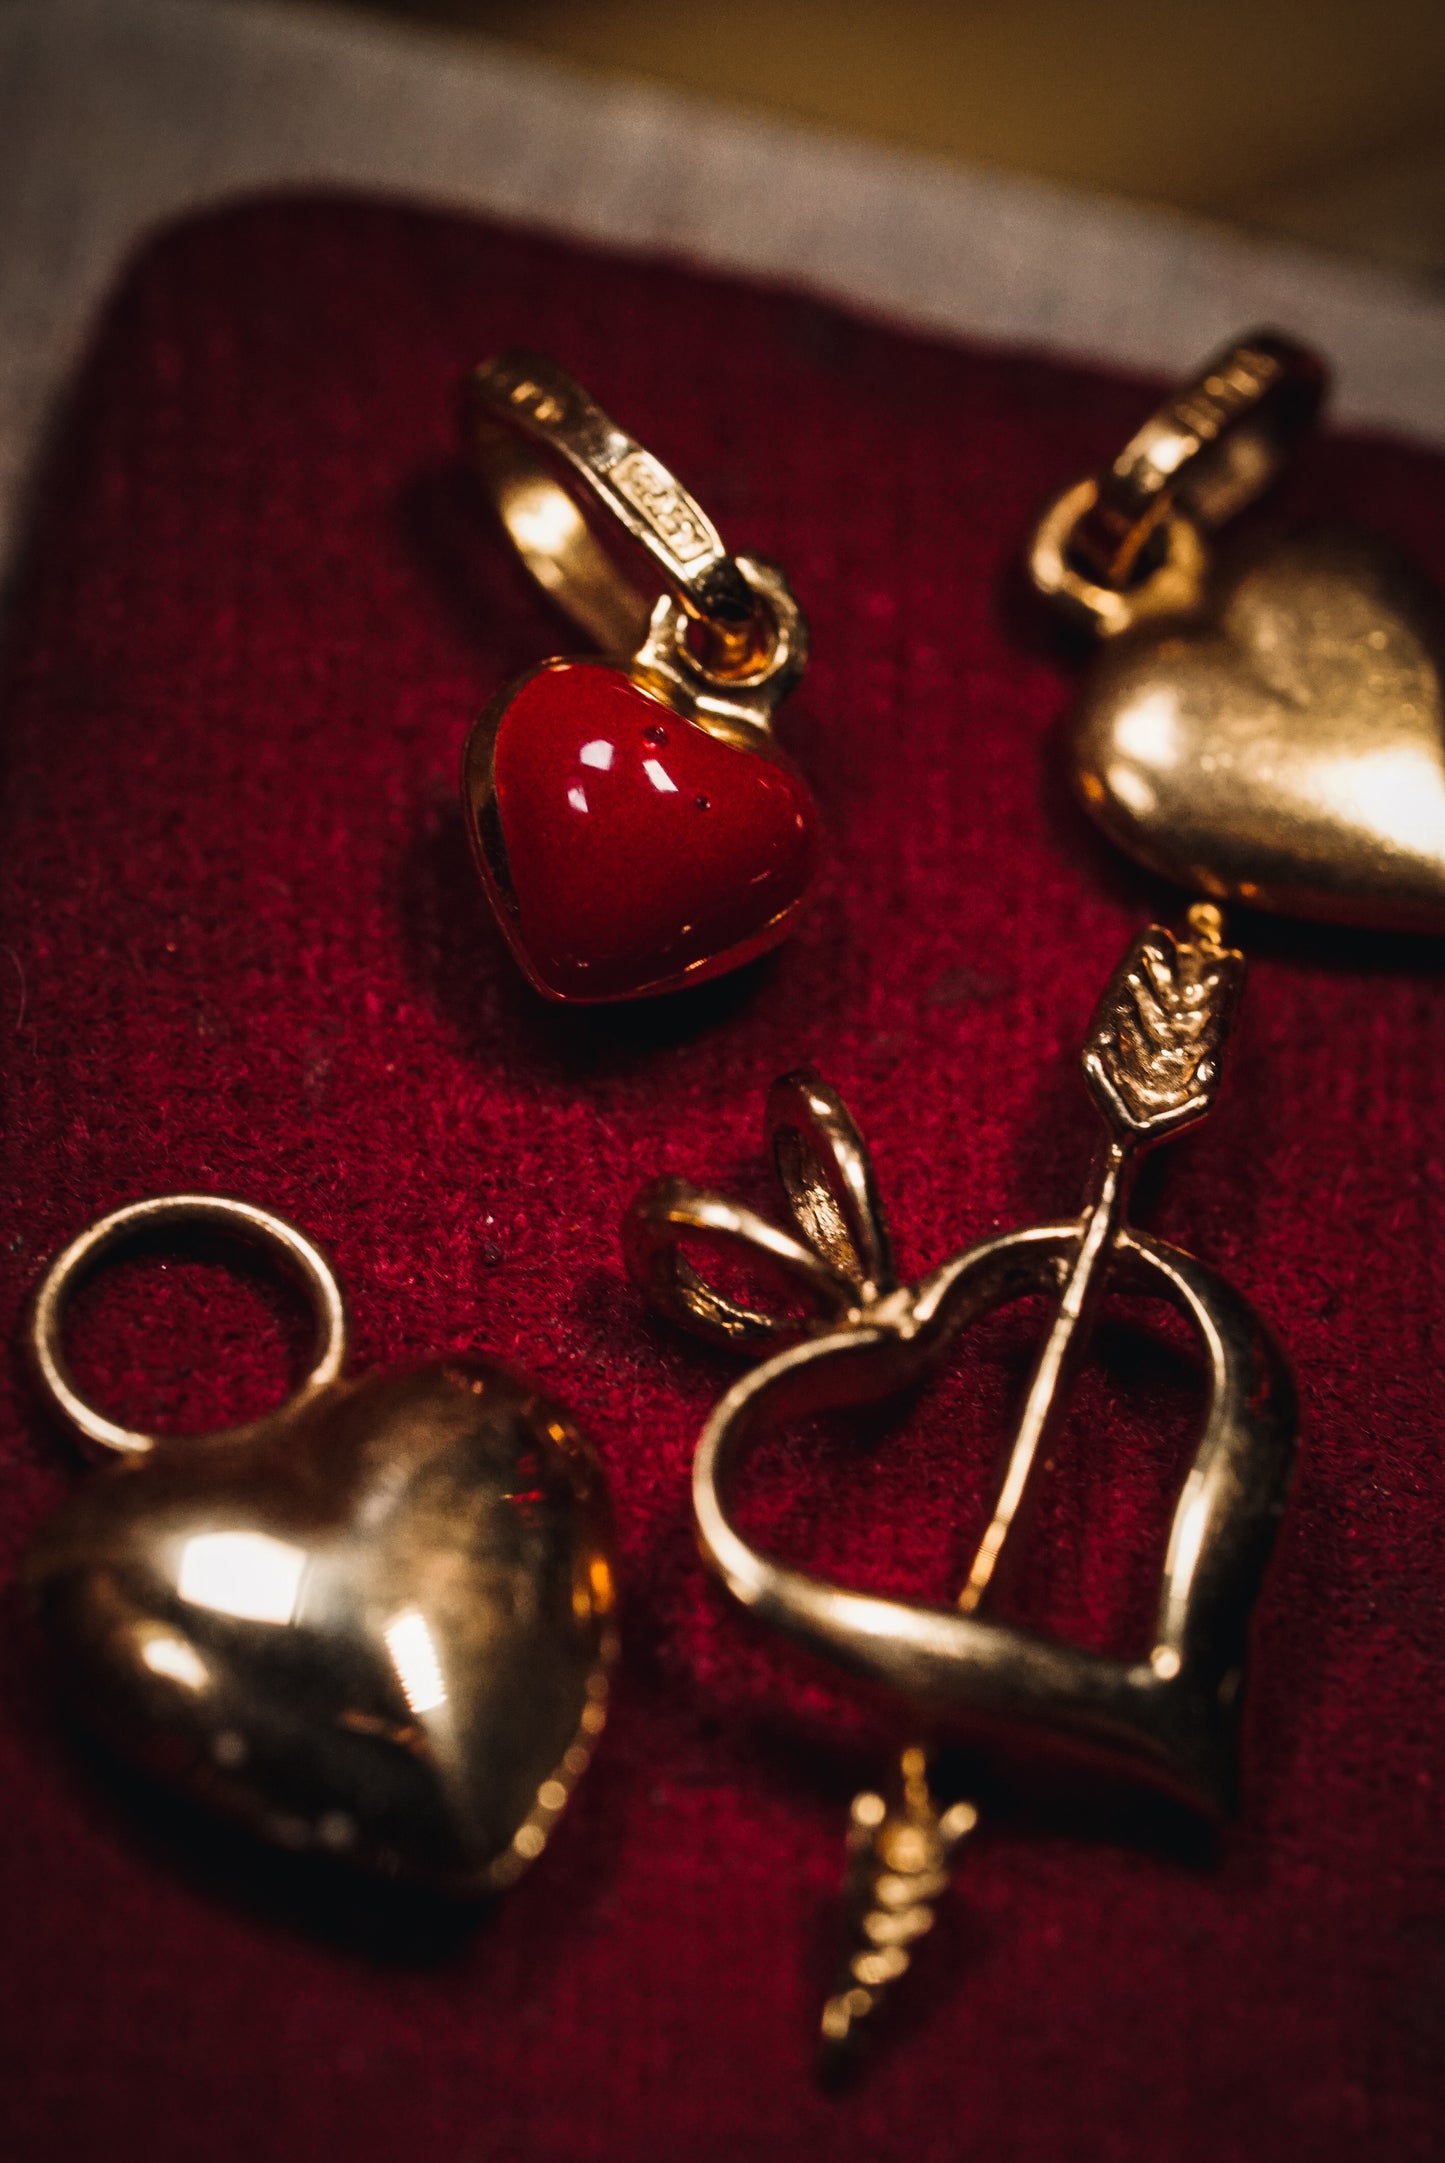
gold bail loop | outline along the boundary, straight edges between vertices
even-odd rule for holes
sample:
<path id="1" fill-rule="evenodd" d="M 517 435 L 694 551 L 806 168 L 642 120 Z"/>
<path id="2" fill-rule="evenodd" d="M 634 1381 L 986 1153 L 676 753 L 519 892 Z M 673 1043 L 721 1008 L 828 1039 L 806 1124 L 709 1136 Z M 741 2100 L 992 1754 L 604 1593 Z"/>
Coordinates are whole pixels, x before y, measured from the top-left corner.
<path id="1" fill-rule="evenodd" d="M 891 1251 L 871 1160 L 861 1134 L 838 1093 L 810 1067 L 792 1071 L 773 1083 L 766 1104 L 765 1129 L 793 1228 L 777 1226 L 747 1206 L 671 1175 L 654 1181 L 635 1196 L 623 1222 L 623 1248 L 629 1272 L 655 1309 L 697 1334 L 735 1347 L 773 1351 L 806 1335 L 832 1332 L 897 1288 Z M 686 1250 L 743 1270 L 783 1311 L 730 1295 L 711 1283 Z"/>
<path id="2" fill-rule="evenodd" d="M 1267 330 L 1239 339 L 1207 363 L 1197 377 L 1169 396 L 1134 435 L 1099 483 L 1097 500 L 1075 529 L 1072 548 L 1081 567 L 1105 583 L 1123 589 L 1134 579 L 1142 552 L 1159 523 L 1176 505 L 1206 534 L 1232 520 L 1269 486 L 1318 413 L 1328 383 L 1324 362 L 1308 348 Z"/>
<path id="3" fill-rule="evenodd" d="M 658 1312 L 711 1341 L 747 1349 L 776 1347 L 808 1333 L 811 1325 L 836 1328 L 855 1302 L 856 1286 L 831 1258 L 744 1205 L 675 1177 L 663 1177 L 641 1190 L 630 1205 L 623 1226 L 624 1255 L 630 1275 Z M 742 1271 L 757 1289 L 750 1300 L 718 1289 L 688 1257 L 688 1249 Z M 763 1293 L 774 1299 L 778 1312 L 758 1303 Z"/>
<path id="4" fill-rule="evenodd" d="M 1194 607 L 1201 596 L 1208 567 L 1207 538 L 1267 490 L 1316 419 L 1328 387 L 1328 369 L 1316 352 L 1278 332 L 1261 331 L 1236 340 L 1161 404 L 1131 438 L 1107 472 L 1076 482 L 1049 506 L 1039 523 L 1030 548 L 1029 566 L 1036 588 L 1103 637 L 1113 635 L 1143 617 Z"/>
<path id="5" fill-rule="evenodd" d="M 896 1284 L 887 1229 L 870 1154 L 845 1102 L 811 1066 L 787 1074 L 773 1084 L 766 1103 L 765 1124 L 776 1170 L 793 1218 L 812 1247 L 855 1285 L 860 1296 L 876 1297 L 894 1289 Z"/>
<path id="6" fill-rule="evenodd" d="M 348 1353 L 348 1326 L 344 1298 L 332 1268 L 319 1247 L 285 1219 L 254 1204 L 224 1196 L 177 1194 L 151 1198 L 119 1208 L 94 1222 L 53 1258 L 35 1294 L 29 1320 L 27 1349 L 36 1381 L 52 1408 L 73 1428 L 90 1454 L 139 1457 L 154 1448 L 157 1437 L 123 1427 L 90 1405 L 74 1383 L 64 1346 L 64 1320 L 74 1292 L 111 1256 L 156 1234 L 208 1231 L 261 1251 L 300 1286 L 311 1308 L 316 1332 L 311 1369 L 271 1419 L 295 1409 L 342 1376 Z"/>
<path id="7" fill-rule="evenodd" d="M 522 349 L 511 349 L 477 366 L 465 384 L 461 429 L 468 453 L 491 493 L 511 540 L 538 582 L 606 652 L 633 653 L 645 643 L 657 601 L 622 567 L 609 544 L 620 535 L 634 557 L 640 552 L 700 634 L 700 664 L 721 681 L 753 677 L 765 668 L 777 639 L 771 612 L 696 500 L 664 465 L 610 419 L 579 384 L 547 358 Z"/>

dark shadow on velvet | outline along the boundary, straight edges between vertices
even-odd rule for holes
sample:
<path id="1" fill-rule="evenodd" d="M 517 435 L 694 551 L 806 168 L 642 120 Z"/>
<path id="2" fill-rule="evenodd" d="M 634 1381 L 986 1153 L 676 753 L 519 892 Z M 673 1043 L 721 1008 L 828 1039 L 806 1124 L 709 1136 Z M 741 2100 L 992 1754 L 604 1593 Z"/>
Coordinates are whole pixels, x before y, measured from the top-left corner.
<path id="1" fill-rule="evenodd" d="M 454 637 L 473 655 L 479 666 L 477 707 L 479 712 L 506 680 L 551 655 L 587 650 L 588 641 L 559 607 L 549 601 L 513 548 L 482 482 L 459 457 L 413 473 L 392 501 L 394 530 L 440 608 Z"/>
<path id="2" fill-rule="evenodd" d="M 0 1595 L 0 1623 L 15 1654 L 0 1675 L 0 1707 L 38 1765 L 37 1779 L 65 1782 L 97 1839 L 121 1839 L 146 1866 L 178 1879 L 199 1897 L 321 1942 L 340 1954 L 387 1968 L 436 1968 L 452 1963 L 490 1929 L 503 1899 L 529 1898 L 539 1905 L 539 1944 L 550 1942 L 553 1922 L 571 1927 L 603 1897 L 613 1877 L 625 1814 L 606 1738 L 542 1858 L 510 1895 L 460 1898 L 351 1871 L 329 1856 L 287 1853 L 157 1782 L 75 1722 L 53 1680 L 43 1633 L 16 1586 Z"/>
<path id="3" fill-rule="evenodd" d="M 1091 635 L 1041 595 L 1032 584 L 1025 560 L 1030 528 L 1017 535 L 1016 545 L 1003 562 L 994 582 L 991 618 L 1008 650 L 1057 669 L 1060 679 L 1061 697 L 1096 649 Z M 1040 503 L 1039 514 L 1048 506 Z"/>
<path id="4" fill-rule="evenodd" d="M 1204 1816 L 1166 1794 L 1063 1755 L 1025 1750 L 981 1752 L 965 1745 L 944 1745 L 935 1758 L 929 1779 L 941 1805 L 965 1797 L 978 1803 L 981 1821 L 1001 1837 L 1064 1839 L 1081 1845 L 1138 1851 L 1194 1869 L 1213 1868 L 1220 1853 L 1220 1833 Z M 811 1720 L 761 1709 L 719 1717 L 717 1733 L 743 1780 L 760 1781 L 777 1800 L 815 1813 L 821 1803 L 836 1818 L 840 1884 L 849 1806 L 854 1795 L 887 1779 L 908 1734 L 896 1711 L 879 1711 L 868 1737 L 845 1742 Z"/>
<path id="5" fill-rule="evenodd" d="M 561 1080 L 572 1082 L 626 1076 L 666 1051 L 686 1046 L 735 1024 L 770 981 L 779 957 L 770 954 L 697 988 L 632 1002 L 593 1007 L 558 1005 L 535 993 L 521 975 L 492 916 L 470 857 L 460 803 L 435 806 L 414 837 L 402 874 L 401 925 L 409 969 L 426 998 L 449 1022 L 465 1056 L 483 1068 L 535 1084 L 539 1058 Z"/>
<path id="6" fill-rule="evenodd" d="M 934 1772 L 936 1791 L 945 1801 L 964 1793 L 979 1804 L 981 1823 L 992 1825 L 1002 1837 L 1024 1840 L 1037 1837 L 1078 1843 L 1082 1868 L 1090 1847 L 1129 1849 L 1196 1872 L 1217 1868 L 1223 1850 L 1221 1828 L 1171 1796 L 1086 1765 L 1069 1765 L 1067 1777 L 1061 1779 L 1057 1760 L 984 1760 L 963 1749 L 941 1751 Z"/>
<path id="7" fill-rule="evenodd" d="M 67 1729 L 75 1773 L 101 1790 L 117 1830 L 148 1864 L 179 1878 L 202 1898 L 245 1910 L 254 1917 L 300 1931 L 343 1953 L 391 1967 L 435 1967 L 454 1959 L 494 1912 L 496 1901 L 458 1901 L 420 1889 L 361 1877 L 328 1858 L 276 1850 L 150 1780 L 92 1737 Z"/>

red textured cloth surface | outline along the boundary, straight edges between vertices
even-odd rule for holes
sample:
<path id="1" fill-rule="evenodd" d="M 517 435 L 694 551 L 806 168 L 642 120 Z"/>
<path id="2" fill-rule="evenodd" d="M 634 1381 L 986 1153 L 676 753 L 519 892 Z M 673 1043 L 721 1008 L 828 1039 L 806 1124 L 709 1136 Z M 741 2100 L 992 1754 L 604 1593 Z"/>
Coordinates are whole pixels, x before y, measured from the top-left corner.
<path id="1" fill-rule="evenodd" d="M 1098 843 L 1060 785 L 1054 740 L 1071 670 L 1023 604 L 1010 567 L 1039 500 L 1113 452 L 1141 414 L 1141 385 L 862 324 L 808 299 L 409 210 L 318 200 L 242 206 L 164 235 L 135 268 L 103 324 L 47 475 L 7 638 L 3 941 L 5 1330 L 49 1251 L 99 1211 L 158 1189 L 234 1190 L 284 1210 L 331 1248 L 351 1294 L 361 1363 L 474 1342 L 522 1364 L 570 1402 L 607 1464 L 620 1523 L 626 1651 L 614 1723 L 566 1821 L 538 1867 L 474 1930 L 327 1884 L 208 1835 L 71 1740 L 10 1581 L 27 1531 L 83 1472 L 12 1373 L 3 1400 L 3 1809 L 7 2154 L 16 2158 L 508 2163 L 999 2157 L 1190 2163 L 1434 2154 L 1445 2037 L 1440 1382 L 1445 1027 L 1438 946 L 1250 921 L 1254 971 L 1219 1110 L 1144 1197 L 1152 1227 L 1199 1250 L 1258 1301 L 1293 1353 L 1305 1408 L 1299 1481 L 1255 1630 L 1241 1819 L 1211 1862 L 1176 1838 L 1073 1817 L 1063 1788 L 988 1818 L 863 2078 L 840 2097 L 812 2085 L 809 2042 L 831 1961 L 846 1798 L 880 1763 L 868 1724 L 748 1629 L 696 1563 L 685 1484 L 693 1437 L 731 1366 L 646 1319 L 619 1266 L 619 1214 L 643 1177 L 673 1169 L 763 1199 L 758 1127 L 767 1080 L 809 1058 L 842 1087 L 872 1141 L 903 1267 L 914 1274 L 982 1231 L 1072 1208 L 1093 1139 L 1076 1063 L 1081 1029 L 1126 937 L 1167 898 Z M 553 353 L 690 483 L 735 545 L 783 559 L 812 622 L 816 659 L 780 730 L 817 792 L 829 837 L 820 900 L 781 955 L 689 1000 L 637 1011 L 558 1012 L 525 989 L 488 915 L 463 845 L 455 773 L 468 720 L 507 676 L 576 642 L 508 557 L 452 461 L 452 394 L 463 363 L 512 341 Z M 1032 1340 L 1027 1308 L 986 1324 L 906 1421 L 785 1440 L 757 1461 L 749 1508 L 769 1538 L 859 1581 L 942 1596 L 957 1582 Z M 1176 1333 L 1106 1330 L 1046 1506 L 1025 1610 L 1098 1644 L 1139 1642 L 1198 1398 Z M 263 1277 L 180 1260 L 118 1268 L 76 1314 L 76 1361 L 110 1407 L 150 1422 L 219 1423 L 279 1395 L 301 1324 Z M 1445 580 L 1441 460 L 1400 446 L 1326 439 L 1299 461 L 1280 513 L 1363 520 L 1408 544 Z"/>

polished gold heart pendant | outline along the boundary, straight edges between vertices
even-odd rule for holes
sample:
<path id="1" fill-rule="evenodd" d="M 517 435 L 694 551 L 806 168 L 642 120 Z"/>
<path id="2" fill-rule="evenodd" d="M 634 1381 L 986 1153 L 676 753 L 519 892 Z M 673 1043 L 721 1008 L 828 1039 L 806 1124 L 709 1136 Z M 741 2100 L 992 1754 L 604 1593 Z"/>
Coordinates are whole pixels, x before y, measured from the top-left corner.
<path id="1" fill-rule="evenodd" d="M 1394 930 L 1445 930 L 1445 617 L 1438 596 L 1394 549 L 1365 535 L 1325 533 L 1283 541 L 1232 562 L 1213 563 L 1206 536 L 1242 508 L 1267 482 L 1317 410 L 1325 379 L 1318 361 L 1288 341 L 1264 334 L 1235 345 L 1150 419 L 1106 475 L 1074 485 L 1048 510 L 1035 536 L 1029 563 L 1038 589 L 1105 640 L 1081 690 L 1068 742 L 1071 776 L 1080 799 L 1112 841 L 1149 868 L 1194 890 L 1297 916 Z"/>
<path id="2" fill-rule="evenodd" d="M 1129 1226 L 1126 1206 L 1138 1157 L 1208 1113 L 1243 962 L 1222 940 L 1218 910 L 1198 904 L 1181 940 L 1155 926 L 1134 943 L 1101 1000 L 1084 1053 L 1084 1074 L 1108 1132 L 1081 1215 L 984 1239 L 910 1286 L 897 1282 L 867 1151 L 841 1100 L 811 1071 L 785 1077 L 769 1096 L 768 1135 L 794 1225 L 786 1231 L 723 1197 L 670 1177 L 643 1191 L 629 1214 L 624 1241 L 632 1274 L 656 1306 L 698 1333 L 772 1354 L 728 1391 L 704 1427 L 693 1464 L 693 1506 L 702 1555 L 743 1608 L 894 1708 L 906 1738 L 891 1796 L 869 1791 L 854 1802 L 849 1864 L 850 1948 L 822 2021 L 826 2046 L 842 2046 L 910 1961 L 910 1944 L 930 1927 L 952 1854 L 977 1818 L 968 1800 L 941 1809 L 929 1789 L 929 1751 L 945 1736 L 1084 1759 L 1157 1786 L 1212 1816 L 1231 1810 L 1247 1626 L 1287 1493 L 1294 1453 L 1295 1397 L 1283 1354 L 1248 1303 L 1204 1263 Z M 763 1434 L 828 1408 L 873 1404 L 929 1377 L 968 1324 L 1000 1303 L 1043 1291 L 1055 1306 L 992 1510 L 957 1605 L 948 1608 L 878 1596 L 824 1580 L 751 1545 L 733 1514 L 733 1489 L 747 1453 Z M 987 1613 L 1006 1571 L 1019 1565 L 1021 1531 L 1062 1424 L 1093 1321 L 1111 1281 L 1172 1304 L 1194 1328 L 1209 1372 L 1208 1407 L 1168 1540 L 1152 1642 L 1131 1659 L 1062 1644 Z M 791 1315 L 744 1303 L 709 1280 L 719 1255 L 788 1290 Z"/>
<path id="3" fill-rule="evenodd" d="M 244 1202 L 180 1195 L 139 1204 L 101 1220 L 56 1259 L 36 1296 L 30 1346 L 43 1392 L 91 1447 L 109 1457 L 33 1538 L 22 1569 L 73 1697 L 106 1738 L 149 1771 L 288 1849 L 318 1851 L 384 1875 L 470 1896 L 505 1886 L 540 1853 L 604 1725 L 615 1634 L 611 1534 L 599 1467 L 565 1411 L 498 1363 L 459 1354 L 346 1380 L 343 1299 L 323 1255 L 291 1225 Z M 311 1374 L 282 1410 L 249 1426 L 200 1438 L 158 1440 L 117 1427 L 79 1398 L 64 1362 L 61 1328 L 68 1292 L 108 1254 L 143 1235 L 202 1225 L 262 1244 L 304 1282 L 318 1311 L 318 1350 Z"/>

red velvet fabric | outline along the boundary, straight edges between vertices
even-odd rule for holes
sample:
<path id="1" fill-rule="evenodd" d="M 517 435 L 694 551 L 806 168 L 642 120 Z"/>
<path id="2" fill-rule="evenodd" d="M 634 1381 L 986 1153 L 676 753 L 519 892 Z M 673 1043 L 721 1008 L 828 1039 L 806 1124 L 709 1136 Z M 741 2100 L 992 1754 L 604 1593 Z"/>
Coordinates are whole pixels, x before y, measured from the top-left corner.
<path id="1" fill-rule="evenodd" d="M 360 1362 L 478 1343 L 565 1395 L 606 1460 L 620 1523 L 627 1645 L 614 1724 L 552 1848 L 476 1928 L 308 1876 L 209 1833 L 70 1739 L 13 1588 L 2 1635 L 6 2110 L 13 2158 L 512 2163 L 999 2157 L 1212 2163 L 1437 2153 L 1445 1975 L 1441 1384 L 1445 1020 L 1437 945 L 1246 921 L 1254 968 L 1219 1110 L 1145 1193 L 1149 1222 L 1207 1255 L 1258 1302 L 1292 1351 L 1305 1408 L 1300 1477 L 1255 1630 L 1241 1818 L 1211 1859 L 1169 1830 L 1079 1812 L 1062 1786 L 992 1809 L 863 2077 L 839 2096 L 813 2086 L 810 2036 L 831 1960 L 846 1797 L 879 1767 L 879 1738 L 823 1680 L 799 1677 L 702 1576 L 691 1541 L 686 1474 L 697 1425 L 733 1368 L 645 1317 L 619 1266 L 618 1218 L 642 1178 L 672 1169 L 763 1199 L 758 1123 L 769 1078 L 811 1059 L 843 1088 L 873 1143 L 903 1265 L 914 1274 L 982 1231 L 1071 1209 L 1093 1139 L 1075 1059 L 1092 1001 L 1132 929 L 1173 899 L 1111 855 L 1069 803 L 1055 755 L 1072 663 L 1025 607 L 1013 566 L 1039 500 L 1113 452 L 1141 414 L 1139 383 L 894 333 L 803 297 L 411 210 L 311 199 L 245 206 L 188 223 L 148 249 L 105 319 L 48 472 L 9 627 L 4 858 L 5 1330 L 49 1251 L 99 1211 L 158 1189 L 229 1189 L 281 1208 L 331 1247 L 351 1293 Z M 816 659 L 780 730 L 819 795 L 829 843 L 818 901 L 779 956 L 689 998 L 641 1010 L 556 1011 L 524 987 L 466 860 L 455 774 L 468 721 L 507 676 L 576 642 L 507 556 L 452 457 L 452 395 L 463 363 L 518 340 L 555 354 L 692 486 L 734 544 L 783 559 L 812 621 Z M 941 1596 L 957 1581 L 1036 1324 L 1024 1307 L 981 1328 L 933 1395 L 887 1426 L 789 1437 L 757 1462 L 749 1506 L 770 1539 L 860 1581 Z M 1025 1610 L 1092 1643 L 1139 1643 L 1197 1404 L 1195 1366 L 1173 1332 L 1119 1321 L 1104 1333 L 1045 1508 Z M 182 1427 L 234 1417 L 278 1395 L 303 1325 L 264 1277 L 178 1258 L 119 1267 L 75 1316 L 82 1377 L 123 1414 Z M 1362 520 L 1399 538 L 1445 581 L 1441 460 L 1397 445 L 1328 438 L 1301 459 L 1278 511 Z M 6 1376 L 0 1533 L 7 1579 L 28 1530 L 83 1472 L 16 1374 Z"/>

